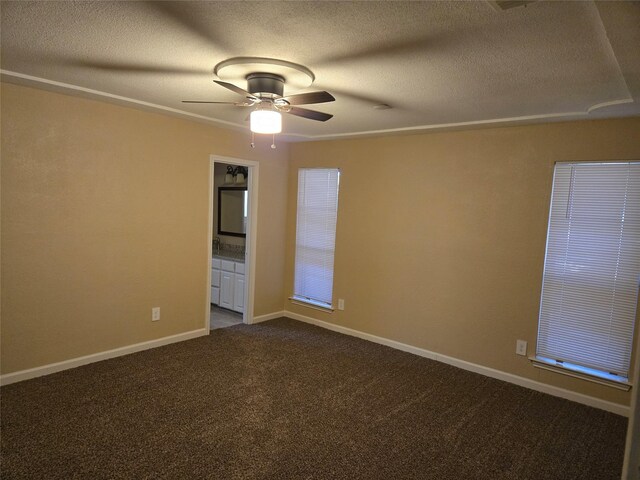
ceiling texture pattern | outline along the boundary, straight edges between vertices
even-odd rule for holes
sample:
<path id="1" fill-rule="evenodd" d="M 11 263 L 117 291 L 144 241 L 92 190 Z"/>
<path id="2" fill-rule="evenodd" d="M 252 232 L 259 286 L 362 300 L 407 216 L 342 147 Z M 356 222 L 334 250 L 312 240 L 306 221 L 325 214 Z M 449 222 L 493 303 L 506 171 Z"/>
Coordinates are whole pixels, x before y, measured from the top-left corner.
<path id="1" fill-rule="evenodd" d="M 237 95 L 213 83 L 215 65 L 230 58 L 251 56 L 279 59 L 306 66 L 316 77 L 312 85 L 302 90 L 285 89 L 285 95 L 323 89 L 333 94 L 337 101 L 310 107 L 335 116 L 325 123 L 285 115 L 282 139 L 296 141 L 378 134 L 562 120 L 640 115 L 640 2 L 542 1 L 506 10 L 496 9 L 489 1 L 470 2 L 273 2 L 8 2 L 1 2 L 1 79 L 179 115 L 247 131 L 247 109 L 227 105 L 183 104 L 181 100 L 239 101 Z M 391 106 L 387 109 L 373 108 L 382 104 Z"/>

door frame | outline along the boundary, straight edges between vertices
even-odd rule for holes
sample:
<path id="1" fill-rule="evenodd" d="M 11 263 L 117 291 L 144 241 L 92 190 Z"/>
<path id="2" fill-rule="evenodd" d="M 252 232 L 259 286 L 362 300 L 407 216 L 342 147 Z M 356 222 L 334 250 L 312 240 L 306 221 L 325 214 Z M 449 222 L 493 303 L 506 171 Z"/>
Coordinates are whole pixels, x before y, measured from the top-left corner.
<path id="1" fill-rule="evenodd" d="M 248 168 L 247 188 L 248 192 L 248 211 L 245 253 L 245 281 L 245 304 L 243 314 L 243 323 L 252 325 L 254 316 L 255 269 L 256 263 L 256 247 L 257 231 L 259 162 L 250 160 L 211 154 L 209 160 L 209 205 L 208 210 L 209 214 L 207 242 L 208 261 L 207 278 L 205 328 L 210 332 L 211 290 L 211 266 L 213 251 L 213 217 L 214 213 L 213 204 L 215 190 L 214 177 L 216 163 L 230 164 L 243 166 Z"/>

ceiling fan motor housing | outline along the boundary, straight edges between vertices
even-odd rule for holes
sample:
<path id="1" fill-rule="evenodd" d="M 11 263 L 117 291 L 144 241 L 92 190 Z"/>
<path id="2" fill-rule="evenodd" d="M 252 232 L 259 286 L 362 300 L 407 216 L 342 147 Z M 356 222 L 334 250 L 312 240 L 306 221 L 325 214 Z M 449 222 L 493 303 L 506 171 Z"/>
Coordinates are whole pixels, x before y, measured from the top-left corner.
<path id="1" fill-rule="evenodd" d="M 246 76 L 248 86 L 247 90 L 252 94 L 265 93 L 275 95 L 282 97 L 283 96 L 285 79 L 278 75 L 267 73 L 252 73 Z"/>

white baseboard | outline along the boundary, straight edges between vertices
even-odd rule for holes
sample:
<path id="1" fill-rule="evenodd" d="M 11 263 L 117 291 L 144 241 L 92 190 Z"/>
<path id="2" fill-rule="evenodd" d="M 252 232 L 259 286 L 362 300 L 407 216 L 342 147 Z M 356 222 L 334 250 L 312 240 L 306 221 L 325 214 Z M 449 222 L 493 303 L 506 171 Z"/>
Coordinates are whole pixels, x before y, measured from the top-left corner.
<path id="1" fill-rule="evenodd" d="M 6 385 L 54 373 L 92 363 L 149 349 L 195 338 L 209 334 L 209 329 L 200 329 L 178 334 L 114 349 L 37 367 L 6 374 L 0 376 L 0 385 Z"/>
<path id="2" fill-rule="evenodd" d="M 424 349 L 381 337 L 309 317 L 288 311 L 284 311 L 284 316 L 334 331 L 377 343 L 444 363 L 460 368 L 537 391 L 583 404 L 628 417 L 630 413 L 629 407 L 539 382 L 516 375 L 440 354 Z"/>
<path id="3" fill-rule="evenodd" d="M 628 417 L 630 413 L 629 407 L 539 382 L 512 374 L 451 357 L 417 347 L 309 317 L 288 311 L 280 311 L 252 318 L 252 324 L 263 322 L 284 316 L 293 319 L 366 340 L 451 365 L 460 368 L 537 391 L 570 400 L 617 414 Z M 209 329 L 201 329 L 148 341 L 42 366 L 6 374 L 0 376 L 0 385 L 6 385 L 33 378 L 54 373 L 92 363 L 141 351 L 195 338 L 209 334 Z"/>
<path id="4" fill-rule="evenodd" d="M 262 315 L 255 317 L 253 317 L 251 324 L 254 324 L 274 319 L 286 316 L 284 311 L 278 311 L 280 312 L 275 312 L 268 314 Z"/>

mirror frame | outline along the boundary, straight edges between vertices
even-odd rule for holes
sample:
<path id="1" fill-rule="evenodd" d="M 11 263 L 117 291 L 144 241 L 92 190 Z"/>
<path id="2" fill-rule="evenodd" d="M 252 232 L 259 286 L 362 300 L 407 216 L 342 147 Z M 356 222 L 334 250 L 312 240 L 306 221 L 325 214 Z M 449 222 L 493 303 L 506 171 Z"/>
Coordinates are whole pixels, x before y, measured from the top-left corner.
<path id="1" fill-rule="evenodd" d="M 246 187 L 218 187 L 218 194 L 217 217 L 217 234 L 222 235 L 240 237 L 246 238 L 246 233 L 239 233 L 223 231 L 221 228 L 221 199 L 223 191 L 246 191 L 249 189 L 245 186 Z"/>

